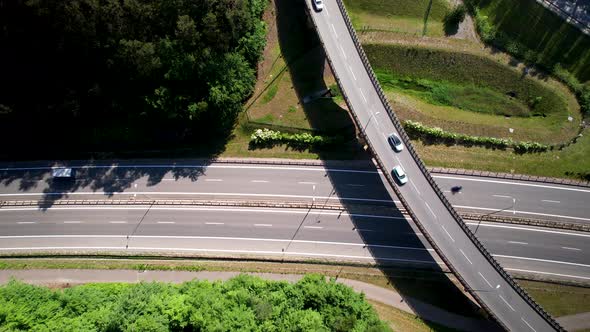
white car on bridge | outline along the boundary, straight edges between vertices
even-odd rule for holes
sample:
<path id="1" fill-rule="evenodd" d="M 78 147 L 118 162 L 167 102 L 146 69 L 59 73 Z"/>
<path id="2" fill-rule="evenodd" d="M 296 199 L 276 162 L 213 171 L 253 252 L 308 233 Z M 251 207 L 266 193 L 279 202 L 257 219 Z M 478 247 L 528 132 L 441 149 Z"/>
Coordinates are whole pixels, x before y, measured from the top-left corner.
<path id="1" fill-rule="evenodd" d="M 323 0 L 312 0 L 313 2 L 314 7 L 316 10 L 317 11 L 322 11 L 324 7 Z"/>
<path id="2" fill-rule="evenodd" d="M 396 179 L 400 185 L 402 185 L 408 182 L 408 178 L 404 170 L 398 165 L 399 166 L 395 166 L 392 171 L 392 174 Z"/>

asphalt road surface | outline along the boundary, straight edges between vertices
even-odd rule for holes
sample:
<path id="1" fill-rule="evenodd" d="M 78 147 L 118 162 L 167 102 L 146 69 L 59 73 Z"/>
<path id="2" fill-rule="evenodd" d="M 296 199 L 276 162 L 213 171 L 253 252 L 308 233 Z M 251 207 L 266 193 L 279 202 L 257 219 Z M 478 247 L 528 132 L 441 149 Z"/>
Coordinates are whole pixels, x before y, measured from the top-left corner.
<path id="1" fill-rule="evenodd" d="M 45 211 L 34 208 L 0 208 L 0 251 L 25 252 L 32 250 L 125 251 L 174 252 L 201 253 L 215 255 L 257 255 L 336 259 L 349 261 L 430 265 L 438 264 L 440 260 L 413 225 L 402 217 L 343 213 L 335 211 L 201 207 L 158 207 L 136 206 L 132 207 L 55 207 Z M 478 235 L 490 250 L 509 271 L 544 275 L 550 277 L 581 281 L 590 281 L 590 257 L 586 254 L 590 249 L 590 234 L 488 223 L 482 223 L 477 230 Z M 469 223 L 474 230 L 478 223 Z"/>
<path id="2" fill-rule="evenodd" d="M 50 176 L 50 168 L 40 163 L 0 169 L 0 194 L 3 199 L 37 199 L 45 195 L 51 198 L 66 196 L 70 198 L 125 198 L 218 199 L 296 201 L 315 202 L 320 209 L 324 203 L 342 200 L 343 204 L 367 205 L 395 205 L 378 171 L 340 168 L 214 164 L 205 166 L 195 162 L 186 167 L 162 163 L 155 165 L 136 165 L 127 162 L 114 166 L 99 165 L 91 166 L 80 164 L 76 167 L 77 179 L 71 182 L 54 183 Z M 587 236 L 580 233 L 484 223 L 477 230 L 477 234 L 496 257 L 515 272 L 533 273 L 559 279 L 589 280 Z M 505 198 L 493 195 L 508 194 L 518 197 L 518 201 L 536 202 L 561 200 L 560 203 L 528 204 L 526 213 L 545 214 L 557 214 L 571 218 L 583 219 L 584 212 L 575 210 L 589 193 L 582 188 L 479 178 L 435 175 L 441 186 L 446 191 L 458 183 L 464 187 L 461 194 L 446 193 L 451 200 L 485 211 L 501 208 Z M 0 214 L 0 235 L 10 236 L 43 235 L 129 235 L 127 227 L 136 219 L 126 219 L 129 213 L 136 213 L 131 209 L 109 209 L 109 216 L 80 220 L 85 210 L 50 210 L 46 213 L 20 210 L 13 212 L 3 207 Z M 385 220 L 396 220 L 407 229 L 403 232 L 392 230 L 379 245 L 430 247 L 408 235 L 417 231 L 399 212 L 392 209 L 380 213 L 388 218 L 368 218 L 380 224 Z M 95 229 L 73 227 L 71 233 L 58 227 L 42 228 L 61 222 L 52 220 L 54 211 L 61 211 L 63 221 L 71 226 L 103 225 Z M 204 210 L 169 210 L 171 216 L 189 213 L 200 221 Z M 338 242 L 343 240 L 337 232 L 333 234 L 323 229 L 321 233 L 325 241 Z M 215 219 L 219 222 L 232 217 L 224 210 L 208 210 L 207 214 L 220 214 Z M 363 237 L 372 241 L 374 236 L 390 230 L 386 228 L 382 230 L 371 229 L 372 234 Z M 242 234 L 239 224 L 231 228 L 228 234 Z M 194 231 L 200 234 L 199 224 L 179 223 L 186 227 L 197 227 Z M 270 238 L 280 237 L 275 226 L 271 231 Z M 113 221 L 124 219 L 126 224 L 108 223 L 107 219 Z M 164 235 L 155 230 L 149 236 Z M 191 232 L 183 228 L 180 234 Z M 475 231 L 476 222 L 470 222 Z M 61 232 L 44 234 L 51 230 Z M 34 245 L 36 241 L 31 239 L 28 243 Z M 146 231 L 142 226 L 139 231 Z"/>
<path id="3" fill-rule="evenodd" d="M 336 2 L 326 3 L 323 12 L 315 12 L 310 1 L 305 1 L 331 63 L 333 71 L 338 78 L 343 92 L 347 97 L 349 106 L 358 118 L 358 125 L 365 129 L 366 137 L 373 147 L 374 151 L 384 163 L 385 171 L 389 171 L 398 164 L 405 170 L 409 179 L 407 184 L 400 187 L 400 191 L 429 235 L 456 271 L 502 324 L 509 330 L 520 331 L 553 331 L 553 327 L 522 297 L 518 294 L 477 248 L 455 220 L 439 198 L 422 173 L 416 162 L 406 150 L 400 153 L 393 152 L 386 139 L 389 134 L 396 131 L 384 108 L 357 51 L 342 15 Z"/>
<path id="4" fill-rule="evenodd" d="M 383 185 L 382 175 L 376 170 L 364 170 L 336 167 L 309 167 L 219 164 L 206 165 L 194 163 L 191 168 L 162 163 L 155 166 L 124 163 L 117 167 L 109 166 L 77 169 L 77 179 L 73 181 L 52 181 L 50 167 L 39 164 L 20 167 L 0 168 L 0 200 L 29 200 L 42 198 L 103 199 L 108 197 L 148 199 L 152 198 L 205 199 L 210 198 L 221 199 L 244 198 L 260 200 L 291 201 L 308 201 L 312 200 L 361 204 L 392 204 L 395 194 Z M 539 219 L 562 220 L 567 222 L 590 223 L 590 188 L 568 186 L 478 177 L 434 174 L 434 178 L 456 208 L 461 211 L 496 214 L 504 214 Z M 455 184 L 464 187 L 461 192 L 454 194 L 450 190 Z"/>

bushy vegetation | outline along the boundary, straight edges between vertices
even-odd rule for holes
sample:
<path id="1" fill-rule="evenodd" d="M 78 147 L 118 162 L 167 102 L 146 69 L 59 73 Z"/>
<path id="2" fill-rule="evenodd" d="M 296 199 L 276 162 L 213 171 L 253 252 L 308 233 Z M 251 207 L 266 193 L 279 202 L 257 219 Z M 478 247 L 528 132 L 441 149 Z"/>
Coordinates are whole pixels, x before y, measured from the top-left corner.
<path id="1" fill-rule="evenodd" d="M 586 115 L 590 114 L 590 80 L 584 84 L 580 83 L 578 79 L 568 71 L 564 69 L 558 64 L 553 68 L 553 74 L 563 82 L 575 93 L 581 108 L 582 112 Z"/>
<path id="2" fill-rule="evenodd" d="M 284 144 L 296 149 L 306 149 L 319 148 L 334 144 L 342 141 L 342 137 L 333 137 L 317 135 L 313 135 L 309 133 L 301 133 L 297 134 L 285 133 L 278 131 L 265 128 L 263 129 L 257 129 L 251 136 L 250 144 L 256 147 L 270 147 L 281 144 Z"/>
<path id="3" fill-rule="evenodd" d="M 1 6 L 0 60 L 0 106 L 8 111 L 2 119 L 2 134 L 15 135 L 14 128 L 33 127 L 29 134 L 44 137 L 50 133 L 54 139 L 76 136 L 78 141 L 104 146 L 107 141 L 120 145 L 126 144 L 142 134 L 157 143 L 164 139 L 177 144 L 201 132 L 212 133 L 232 126 L 245 98 L 251 94 L 255 80 L 255 68 L 266 42 L 266 27 L 261 18 L 269 0 L 100 0 L 54 0 L 12 1 Z"/>
<path id="4" fill-rule="evenodd" d="M 14 281 L 0 288 L 0 330 L 11 331 L 184 331 L 389 331 L 388 327 L 379 320 L 373 308 L 365 301 L 364 296 L 339 283 L 326 281 L 325 277 L 317 275 L 308 275 L 295 284 L 284 282 L 265 281 L 256 277 L 243 275 L 224 282 L 191 281 L 178 285 L 159 283 L 122 284 L 89 284 L 61 290 L 51 290 L 47 288 L 29 285 Z"/>
<path id="5" fill-rule="evenodd" d="M 444 131 L 443 129 L 436 127 L 431 127 L 425 126 L 418 122 L 408 120 L 403 123 L 404 128 L 410 137 L 414 139 L 420 139 L 424 141 L 448 144 L 470 146 L 481 146 L 489 148 L 500 149 L 513 148 L 516 153 L 544 152 L 549 150 L 552 146 L 535 142 L 516 142 L 510 139 L 472 136 Z"/>
<path id="6" fill-rule="evenodd" d="M 563 98 L 550 89 L 535 81 L 518 73 L 502 64 L 481 56 L 465 53 L 458 53 L 445 50 L 398 45 L 364 44 L 364 49 L 373 67 L 400 77 L 450 82 L 459 85 L 491 89 L 502 95 L 509 96 L 524 105 L 528 105 L 532 111 L 532 115 L 541 116 L 547 116 L 556 115 L 565 120 L 568 111 L 567 106 Z M 533 102 L 540 99 L 540 102 Z"/>
<path id="7" fill-rule="evenodd" d="M 524 60 L 544 67 L 550 72 L 557 63 L 574 74 L 580 81 L 584 82 L 590 80 L 590 38 L 560 17 L 533 0 L 522 0 L 518 1 L 504 0 L 468 0 L 466 3 L 470 12 L 475 18 L 478 32 L 483 40 L 488 43 L 501 48 Z"/>

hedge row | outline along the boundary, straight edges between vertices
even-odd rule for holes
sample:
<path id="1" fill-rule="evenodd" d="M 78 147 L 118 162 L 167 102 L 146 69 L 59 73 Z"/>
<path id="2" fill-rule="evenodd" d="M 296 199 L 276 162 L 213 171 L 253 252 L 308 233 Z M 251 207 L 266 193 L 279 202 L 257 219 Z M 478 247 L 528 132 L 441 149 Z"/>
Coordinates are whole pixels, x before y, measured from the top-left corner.
<path id="1" fill-rule="evenodd" d="M 269 147 L 280 144 L 285 144 L 295 148 L 303 149 L 308 148 L 318 148 L 337 143 L 341 141 L 342 137 L 337 137 L 314 135 L 307 133 L 296 134 L 284 133 L 265 128 L 263 129 L 258 129 L 251 135 L 250 144 L 257 146 Z"/>
<path id="2" fill-rule="evenodd" d="M 419 139 L 449 144 L 472 146 L 481 146 L 500 149 L 512 148 L 518 153 L 544 152 L 552 148 L 550 145 L 543 144 L 536 142 L 517 142 L 510 139 L 487 137 L 472 136 L 458 133 L 449 132 L 437 127 L 429 127 L 417 122 L 406 120 L 403 125 L 410 138 L 415 139 Z"/>

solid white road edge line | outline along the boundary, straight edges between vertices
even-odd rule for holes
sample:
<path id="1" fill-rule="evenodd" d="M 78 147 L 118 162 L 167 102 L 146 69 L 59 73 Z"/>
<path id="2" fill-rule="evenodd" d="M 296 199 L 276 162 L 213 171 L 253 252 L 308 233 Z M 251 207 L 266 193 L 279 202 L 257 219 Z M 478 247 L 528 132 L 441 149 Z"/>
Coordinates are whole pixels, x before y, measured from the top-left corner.
<path id="1" fill-rule="evenodd" d="M 549 217 L 553 217 L 569 219 L 574 219 L 579 220 L 590 221 L 590 218 L 585 218 L 569 216 L 550 214 L 541 213 L 524 211 L 514 210 L 515 213 L 524 214 L 543 216 Z M 471 209 L 476 210 L 494 211 L 498 211 L 500 209 L 494 208 L 490 208 L 476 207 L 468 206 L 454 205 L 455 208 Z"/>
<path id="2" fill-rule="evenodd" d="M 508 271 L 521 272 L 537 274 L 551 275 L 563 277 L 574 278 L 589 280 L 590 280 L 590 277 L 581 276 L 555 273 L 538 271 L 530 270 L 519 269 L 513 268 L 506 268 L 504 269 Z"/>
<path id="3" fill-rule="evenodd" d="M 482 222 L 480 226 L 486 227 L 499 228 L 503 228 L 520 230 L 527 231 L 537 232 L 548 233 L 563 235 L 575 236 L 586 237 L 590 237 L 590 234 L 568 232 L 562 231 L 556 231 L 544 229 L 533 228 L 517 226 L 513 226 L 497 224 L 493 224 L 484 222 Z M 466 225 L 475 226 L 479 224 L 475 222 L 467 222 Z"/>
<path id="4" fill-rule="evenodd" d="M 433 178 L 449 179 L 456 180 L 461 180 L 477 182 L 484 182 L 491 183 L 506 184 L 522 186 L 529 186 L 543 188 L 551 189 L 566 190 L 582 192 L 590 193 L 590 190 L 581 189 L 568 187 L 564 187 L 545 185 L 530 183 L 525 183 L 506 181 L 497 180 L 479 179 L 463 177 L 457 177 L 441 175 L 433 175 Z"/>
<path id="5" fill-rule="evenodd" d="M 505 258 L 522 260 L 526 260 L 544 262 L 549 263 L 560 264 L 576 266 L 590 268 L 590 265 L 578 263 L 569 262 L 561 261 L 550 260 L 535 258 L 531 258 L 516 256 L 502 255 L 496 254 L 492 254 L 493 257 Z"/>
<path id="6" fill-rule="evenodd" d="M 326 241 L 298 240 L 285 239 L 259 238 L 222 237 L 206 236 L 163 236 L 138 235 L 130 237 L 134 239 L 178 239 L 199 240 L 218 240 L 241 241 L 272 242 L 287 242 L 310 244 L 335 245 L 345 246 L 360 247 L 382 248 L 389 249 L 406 250 L 425 251 L 434 252 L 434 249 L 429 249 L 417 247 L 390 246 L 384 245 L 367 245 L 363 243 L 332 242 Z M 0 239 L 24 239 L 55 238 L 123 238 L 127 239 L 127 235 L 18 235 L 14 236 L 0 236 Z"/>

